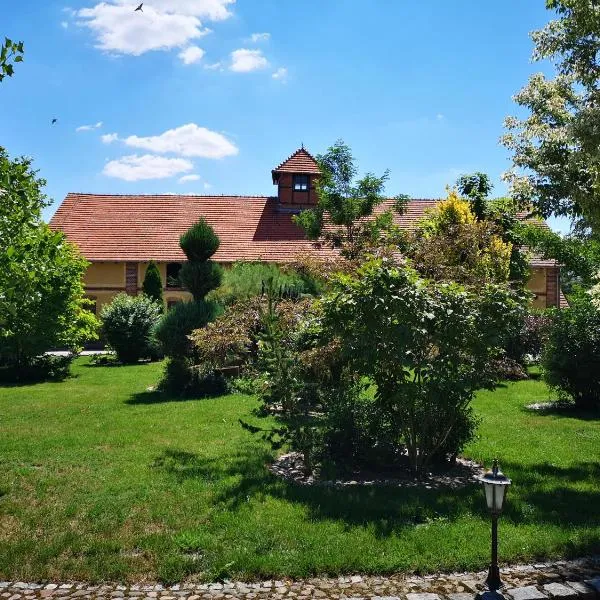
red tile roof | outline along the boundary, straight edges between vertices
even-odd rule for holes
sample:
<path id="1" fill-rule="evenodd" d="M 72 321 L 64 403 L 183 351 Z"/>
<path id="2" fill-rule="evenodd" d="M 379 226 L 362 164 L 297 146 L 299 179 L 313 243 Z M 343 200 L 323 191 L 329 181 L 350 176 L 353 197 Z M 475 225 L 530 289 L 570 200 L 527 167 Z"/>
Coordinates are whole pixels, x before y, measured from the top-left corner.
<path id="1" fill-rule="evenodd" d="M 214 228 L 221 241 L 220 247 L 214 257 L 218 261 L 226 263 L 242 260 L 259 260 L 271 262 L 292 262 L 299 254 L 315 252 L 324 257 L 333 256 L 333 250 L 308 241 L 302 230 L 294 224 L 290 213 L 278 210 L 278 199 L 271 197 L 145 195 L 100 195 L 71 193 L 65 199 L 51 220 L 50 226 L 65 233 L 67 239 L 77 245 L 85 258 L 92 262 L 109 261 L 145 262 L 152 259 L 163 262 L 179 262 L 185 259 L 179 245 L 179 236 L 202 216 Z M 408 203 L 405 213 L 396 217 L 396 223 L 408 229 L 413 229 L 426 212 L 434 207 L 437 200 L 415 200 Z M 555 262 L 535 257 L 540 266 L 555 266 Z M 394 203 L 390 200 L 379 206 L 377 212 L 391 208 Z"/>
<path id="2" fill-rule="evenodd" d="M 179 246 L 179 236 L 202 216 L 214 228 L 221 241 L 220 247 L 213 259 L 224 263 L 239 260 L 261 260 L 273 262 L 293 261 L 300 253 L 319 251 L 325 256 L 333 251 L 324 248 L 320 249 L 305 238 L 304 233 L 292 222 L 290 214 L 276 211 L 277 199 L 264 197 L 244 197 L 152 195 L 109 195 L 69 194 L 51 219 L 50 226 L 65 233 L 67 239 L 77 245 L 85 258 L 91 261 L 126 261 L 139 262 L 153 260 L 179 263 L 185 258 Z"/>
<path id="3" fill-rule="evenodd" d="M 310 174 L 318 175 L 320 172 L 319 166 L 314 158 L 308 151 L 303 148 L 299 149 L 272 171 L 274 179 L 276 174 L 283 173 Z"/>

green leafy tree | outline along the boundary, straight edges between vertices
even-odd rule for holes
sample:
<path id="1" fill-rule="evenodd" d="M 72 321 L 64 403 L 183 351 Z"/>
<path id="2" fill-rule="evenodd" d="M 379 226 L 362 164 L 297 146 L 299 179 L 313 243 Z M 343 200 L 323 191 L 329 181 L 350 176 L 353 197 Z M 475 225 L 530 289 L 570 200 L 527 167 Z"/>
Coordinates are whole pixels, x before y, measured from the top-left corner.
<path id="1" fill-rule="evenodd" d="M 85 341 L 94 339 L 97 321 L 87 308 L 82 281 L 82 277 L 88 265 L 75 248 L 66 241 L 63 234 L 51 231 L 41 218 L 42 209 L 49 204 L 42 190 L 46 181 L 38 178 L 32 168 L 30 159 L 22 158 L 11 160 L 5 150 L 0 147 L 0 238 L 2 245 L 0 256 L 0 364 L 17 369 L 24 368 L 43 352 L 55 347 L 64 347 L 77 351 Z"/>
<path id="2" fill-rule="evenodd" d="M 14 42 L 6 36 L 4 43 L 0 47 L 0 82 L 2 82 L 5 77 L 12 77 L 14 72 L 14 63 L 18 63 L 23 61 L 24 46 L 22 42 Z"/>
<path id="3" fill-rule="evenodd" d="M 512 194 L 525 206 L 532 206 L 541 216 L 562 215 L 577 219 L 584 218 L 597 232 L 600 225 L 600 137 L 597 124 L 600 119 L 600 4 L 588 0 L 546 0 L 547 7 L 555 12 L 557 17 L 540 30 L 533 32 L 534 60 L 551 60 L 558 74 L 551 79 L 539 73 L 532 76 L 527 84 L 515 97 L 515 102 L 529 114 L 523 118 L 509 117 L 505 123 L 508 132 L 503 138 L 504 145 L 513 153 L 513 170 L 506 175 L 512 186 Z"/>
<path id="4" fill-rule="evenodd" d="M 389 176 L 388 170 L 378 177 L 370 172 L 356 181 L 357 169 L 350 147 L 340 139 L 324 154 L 316 157 L 321 173 L 316 184 L 318 201 L 315 207 L 304 211 L 295 217 L 295 222 L 304 229 L 309 239 L 315 240 L 322 238 L 329 242 L 335 247 L 340 247 L 353 257 L 358 253 L 358 248 L 365 245 L 364 237 L 373 238 L 382 227 L 389 224 L 389 219 L 380 222 L 376 220 L 365 226 L 364 219 L 372 215 L 376 207 L 386 200 L 384 194 L 385 184 Z M 397 210 L 402 211 L 406 202 L 406 196 L 397 197 L 396 206 Z M 335 226 L 325 228 L 326 224 Z"/>
<path id="5" fill-rule="evenodd" d="M 322 300 L 324 328 L 330 339 L 339 339 L 342 354 L 350 360 L 350 364 L 360 375 L 369 377 L 376 385 L 375 410 L 385 416 L 385 421 L 392 424 L 396 432 L 396 445 L 405 444 L 412 469 L 421 474 L 443 447 L 449 454 L 458 451 L 445 445 L 456 432 L 455 427 L 469 431 L 465 424 L 470 418 L 470 403 L 476 390 L 494 385 L 495 376 L 489 362 L 501 354 L 507 335 L 518 324 L 523 307 L 507 286 L 488 285 L 472 293 L 457 284 L 433 283 L 423 279 L 411 268 L 394 266 L 384 261 L 373 261 L 365 265 L 356 276 L 342 276 L 333 291 Z"/>
<path id="6" fill-rule="evenodd" d="M 494 187 L 487 174 L 480 172 L 476 172 L 471 174 L 467 174 L 460 176 L 457 182 L 457 188 L 462 195 L 468 198 L 472 205 L 473 212 L 478 220 L 485 220 L 487 212 L 488 197 Z"/>
<path id="7" fill-rule="evenodd" d="M 150 261 L 146 271 L 142 287 L 143 293 L 157 303 L 161 309 L 161 312 L 164 308 L 163 289 L 163 284 L 159 268 L 154 261 Z"/>

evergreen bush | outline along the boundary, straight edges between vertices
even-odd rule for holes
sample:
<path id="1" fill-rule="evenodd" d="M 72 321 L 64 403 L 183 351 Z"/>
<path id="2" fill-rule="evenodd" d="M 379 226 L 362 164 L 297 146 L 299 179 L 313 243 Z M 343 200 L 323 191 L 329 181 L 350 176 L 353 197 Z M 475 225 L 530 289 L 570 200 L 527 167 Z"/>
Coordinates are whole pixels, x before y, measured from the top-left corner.
<path id="1" fill-rule="evenodd" d="M 180 246 L 190 262 L 203 262 L 209 259 L 217 250 L 220 244 L 220 240 L 212 228 L 203 217 L 198 222 L 188 229 L 180 238 Z"/>
<path id="2" fill-rule="evenodd" d="M 150 261 L 146 271 L 142 287 L 143 293 L 147 296 L 155 301 L 164 312 L 163 284 L 159 269 L 157 265 L 154 261 Z"/>

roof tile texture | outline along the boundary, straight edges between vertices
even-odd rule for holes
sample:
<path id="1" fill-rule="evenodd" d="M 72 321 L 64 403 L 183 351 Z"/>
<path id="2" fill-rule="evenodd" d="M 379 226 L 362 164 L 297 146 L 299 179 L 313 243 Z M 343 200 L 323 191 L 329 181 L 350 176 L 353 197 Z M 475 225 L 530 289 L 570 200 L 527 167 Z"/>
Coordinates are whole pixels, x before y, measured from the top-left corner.
<path id="1" fill-rule="evenodd" d="M 312 155 L 308 151 L 303 148 L 299 149 L 286 160 L 273 170 L 273 173 L 284 173 L 309 174 L 320 174 L 320 170 L 316 161 Z"/>
<path id="2" fill-rule="evenodd" d="M 72 193 L 67 196 L 51 220 L 50 225 L 53 229 L 63 231 L 69 241 L 77 245 L 85 258 L 92 262 L 109 261 L 146 262 L 150 260 L 165 262 L 180 262 L 186 259 L 179 246 L 179 237 L 194 223 L 202 217 L 213 227 L 222 242 L 213 259 L 227 264 L 239 260 L 257 260 L 282 263 L 293 261 L 299 254 L 316 253 L 325 258 L 333 254 L 333 250 L 318 245 L 306 239 L 303 231 L 293 223 L 291 213 L 278 211 L 278 198 L 269 197 L 145 195 L 101 195 Z M 408 204 L 405 213 L 396 217 L 396 223 L 411 230 L 428 210 L 435 206 L 437 200 L 411 200 Z M 378 207 L 378 212 L 393 207 L 391 199 Z M 535 257 L 542 266 L 548 266 L 539 257 Z"/>

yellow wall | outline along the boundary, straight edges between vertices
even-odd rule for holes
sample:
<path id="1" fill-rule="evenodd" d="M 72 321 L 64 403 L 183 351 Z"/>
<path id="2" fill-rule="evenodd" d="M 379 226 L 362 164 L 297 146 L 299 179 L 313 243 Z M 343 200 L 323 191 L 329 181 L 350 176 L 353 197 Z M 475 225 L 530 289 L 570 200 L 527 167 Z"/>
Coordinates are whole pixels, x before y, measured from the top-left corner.
<path id="1" fill-rule="evenodd" d="M 527 284 L 527 289 L 536 295 L 531 303 L 533 308 L 543 309 L 547 307 L 546 292 L 546 269 L 540 268 L 531 270 L 530 278 Z"/>
<path id="2" fill-rule="evenodd" d="M 125 292 L 125 263 L 94 262 L 89 266 L 84 276 L 84 284 L 87 297 L 96 302 L 96 314 L 99 315 L 103 306 L 111 302 L 118 293 Z M 190 293 L 180 289 L 164 289 L 163 293 L 166 307 L 170 302 L 187 301 L 193 299 Z M 141 291 L 144 278 L 149 263 L 138 263 L 138 291 Z M 166 278 L 166 263 L 157 263 L 164 285 Z"/>
<path id="3" fill-rule="evenodd" d="M 84 276 L 84 285 L 87 287 L 121 287 L 125 288 L 125 263 L 95 262 L 90 264 Z"/>

